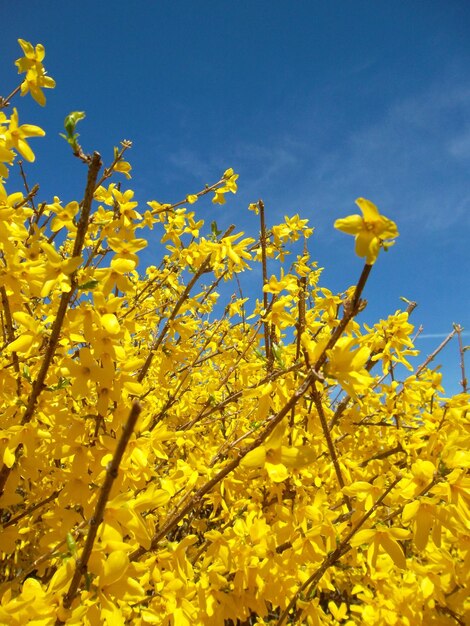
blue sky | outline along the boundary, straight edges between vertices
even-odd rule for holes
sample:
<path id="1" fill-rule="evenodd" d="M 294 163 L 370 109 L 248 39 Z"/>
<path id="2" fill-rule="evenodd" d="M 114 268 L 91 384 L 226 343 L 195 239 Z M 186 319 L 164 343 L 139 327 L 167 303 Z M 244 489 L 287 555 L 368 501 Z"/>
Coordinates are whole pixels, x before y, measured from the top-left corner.
<path id="1" fill-rule="evenodd" d="M 20 106 L 20 122 L 38 124 L 48 132 L 45 139 L 31 141 L 38 160 L 26 169 L 31 183 L 40 182 L 42 200 L 58 194 L 64 202 L 82 198 L 85 168 L 68 154 L 65 142 L 59 136 L 66 113 L 83 109 L 88 117 L 78 127 L 85 151 L 98 150 L 109 163 L 113 147 L 125 138 L 134 141 L 130 156 L 134 177 L 129 183 L 144 208 L 146 200 L 177 201 L 216 180 L 228 166 L 240 174 L 239 191 L 224 207 L 199 202 L 196 206 L 208 223 L 214 218 L 222 228 L 232 223 L 255 236 L 259 226 L 245 207 L 262 197 L 272 224 L 298 212 L 317 228 L 310 248 L 313 257 L 325 268 L 322 284 L 339 292 L 357 280 L 363 264 L 353 253 L 353 239 L 333 229 L 334 219 L 356 212 L 355 199 L 360 196 L 373 200 L 384 214 L 397 222 L 401 234 L 395 246 L 374 267 L 365 295 L 370 304 L 361 318 L 369 324 L 403 306 L 400 295 L 419 302 L 411 321 L 425 328 L 417 344 L 425 358 L 458 321 L 470 331 L 469 295 L 470 253 L 470 5 L 467 0 L 409 0 L 405 2 L 292 0 L 225 2 L 221 0 L 125 2 L 121 0 L 93 2 L 15 0 L 2 8 L 0 91 L 5 96 L 18 83 L 13 61 L 21 55 L 17 37 L 46 45 L 46 69 L 57 82 L 57 89 L 47 91 L 47 106 L 43 110 L 28 97 L 14 103 Z M 459 390 L 458 348 L 454 340 L 440 356 L 448 392 Z M 148 250 L 144 262 L 151 263 L 159 250 Z"/>

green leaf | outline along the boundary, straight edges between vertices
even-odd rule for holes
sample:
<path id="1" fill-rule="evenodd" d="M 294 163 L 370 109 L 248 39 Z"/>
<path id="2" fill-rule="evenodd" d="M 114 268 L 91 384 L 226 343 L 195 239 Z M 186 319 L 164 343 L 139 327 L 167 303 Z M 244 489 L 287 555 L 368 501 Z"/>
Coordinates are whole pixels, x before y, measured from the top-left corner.
<path id="1" fill-rule="evenodd" d="M 81 111 L 74 111 L 65 117 L 64 123 L 64 127 L 67 133 L 66 135 L 59 133 L 69 144 L 75 152 L 79 152 L 80 148 L 77 141 L 79 136 L 75 131 L 76 124 L 81 120 L 85 118 L 85 112 Z"/>
<path id="2" fill-rule="evenodd" d="M 282 345 L 273 343 L 272 347 L 273 355 L 275 359 L 279 366 L 283 369 L 285 369 L 285 364 L 283 358 L 282 348 L 283 346 Z"/>
<path id="3" fill-rule="evenodd" d="M 59 377 L 59 382 L 54 385 L 48 386 L 46 388 L 47 391 L 55 391 L 63 389 L 71 385 L 71 383 L 69 379 L 63 377 Z"/>
<path id="4" fill-rule="evenodd" d="M 97 280 L 92 279 L 83 284 L 76 287 L 80 290 L 92 290 L 96 288 L 99 284 L 99 281 Z"/>
<path id="5" fill-rule="evenodd" d="M 77 549 L 76 543 L 71 533 L 69 531 L 66 535 L 66 541 L 69 552 L 71 556 L 75 556 Z"/>
<path id="6" fill-rule="evenodd" d="M 81 111 L 75 111 L 67 115 L 64 121 L 64 126 L 69 136 L 73 135 L 77 123 L 85 118 L 85 112 Z"/>
<path id="7" fill-rule="evenodd" d="M 216 221 L 212 221 L 211 223 L 211 227 L 212 239 L 214 240 L 218 239 L 216 238 L 223 232 L 220 230 L 218 230 L 217 222 Z"/>

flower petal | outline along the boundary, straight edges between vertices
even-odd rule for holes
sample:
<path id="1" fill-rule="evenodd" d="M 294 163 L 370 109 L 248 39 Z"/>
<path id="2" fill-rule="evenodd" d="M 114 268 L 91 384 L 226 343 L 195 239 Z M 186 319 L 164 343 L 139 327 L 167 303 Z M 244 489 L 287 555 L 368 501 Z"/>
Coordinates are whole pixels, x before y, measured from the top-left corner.
<path id="1" fill-rule="evenodd" d="M 399 543 L 394 540 L 387 534 L 383 533 L 380 537 L 380 542 L 381 546 L 384 550 L 392 559 L 397 567 L 401 569 L 406 569 L 406 559 L 402 549 Z"/>
<path id="2" fill-rule="evenodd" d="M 339 230 L 348 234 L 356 235 L 360 232 L 363 227 L 363 218 L 359 215 L 352 215 L 345 218 L 337 219 L 335 222 L 334 227 Z"/>
<path id="3" fill-rule="evenodd" d="M 359 198 L 354 202 L 358 205 L 362 212 L 365 220 L 370 222 L 375 221 L 380 218 L 380 215 L 377 206 L 370 201 L 364 198 Z"/>

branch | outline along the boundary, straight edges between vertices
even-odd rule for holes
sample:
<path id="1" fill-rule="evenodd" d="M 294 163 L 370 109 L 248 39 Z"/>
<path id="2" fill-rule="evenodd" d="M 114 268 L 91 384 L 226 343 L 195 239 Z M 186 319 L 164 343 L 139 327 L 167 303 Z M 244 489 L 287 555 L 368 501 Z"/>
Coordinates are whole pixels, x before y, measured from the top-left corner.
<path id="1" fill-rule="evenodd" d="M 432 362 L 437 355 L 449 342 L 457 332 L 457 330 L 454 326 L 454 330 L 449 333 L 449 334 L 443 341 L 426 359 L 417 369 L 414 376 L 418 377 L 421 372 L 428 366 L 430 362 Z"/>
<path id="2" fill-rule="evenodd" d="M 59 339 L 62 326 L 69 303 L 76 288 L 76 281 L 77 269 L 70 275 L 71 287 L 69 292 L 62 293 L 58 309 L 47 344 L 47 348 L 43 358 L 40 370 L 33 385 L 26 409 L 21 421 L 21 426 L 29 423 L 33 417 L 39 397 L 45 386 L 45 380 L 50 366 L 54 357 Z M 95 151 L 89 166 L 87 181 L 80 219 L 78 225 L 76 238 L 72 256 L 76 257 L 81 255 L 88 223 L 96 180 L 101 164 L 101 156 Z M 0 497 L 3 493 L 5 485 L 11 472 L 11 468 L 4 464 L 0 472 Z M 21 445 L 15 451 L 16 460 L 18 459 Z"/>
<path id="3" fill-rule="evenodd" d="M 313 381 L 311 387 L 314 401 L 327 444 L 331 460 L 332 460 L 338 482 L 341 488 L 345 487 L 345 482 L 342 473 L 337 454 L 323 409 L 321 397 L 315 385 L 315 381 Z M 349 496 L 343 494 L 343 497 L 349 511 L 352 511 L 352 505 Z"/>
<path id="4" fill-rule="evenodd" d="M 142 409 L 138 402 L 134 402 L 126 423 L 123 427 L 122 433 L 112 459 L 106 469 L 106 475 L 94 513 L 89 522 L 90 526 L 81 557 L 77 560 L 74 574 L 68 590 L 63 599 L 63 606 L 66 610 L 70 608 L 74 599 L 77 594 L 80 581 L 83 575 L 86 573 L 88 561 L 90 557 L 98 529 L 103 520 L 105 507 L 108 500 L 114 482 L 117 477 L 121 460 Z M 55 624 L 61 624 L 65 623 L 58 620 Z"/>
<path id="5" fill-rule="evenodd" d="M 258 203 L 260 218 L 260 238 L 262 262 L 262 271 L 263 287 L 268 283 L 267 270 L 267 265 L 266 242 L 267 237 L 266 233 L 265 216 L 265 209 L 263 200 L 259 200 Z M 268 372 L 272 364 L 272 357 L 270 343 L 270 333 L 268 321 L 264 321 L 264 330 L 265 350 L 268 367 Z M 266 312 L 268 308 L 268 297 L 267 293 L 263 291 L 263 306 Z"/>
<path id="6" fill-rule="evenodd" d="M 0 97 L 0 109 L 8 107 L 10 103 L 10 100 L 19 92 L 21 88 L 21 84 L 15 88 L 7 97 Z"/>
<path id="7" fill-rule="evenodd" d="M 383 493 L 373 505 L 356 524 L 339 544 L 335 550 L 327 555 L 322 563 L 319 567 L 298 589 L 281 615 L 275 626 L 282 626 L 289 613 L 295 606 L 299 597 L 305 589 L 309 588 L 308 595 L 311 596 L 319 582 L 327 570 L 332 566 L 345 554 L 351 549 L 349 542 L 367 520 L 381 504 L 385 498 L 403 477 L 399 475 Z"/>
<path id="8" fill-rule="evenodd" d="M 456 330 L 458 337 L 459 348 L 460 360 L 460 365 L 462 377 L 460 383 L 465 394 L 468 390 L 466 373 L 465 368 L 465 362 L 464 357 L 465 349 L 463 346 L 461 334 L 462 334 L 463 329 L 459 324 L 454 324 L 454 329 Z"/>
<path id="9" fill-rule="evenodd" d="M 373 265 L 366 264 L 363 269 L 355 290 L 352 300 L 344 303 L 344 313 L 339 325 L 333 333 L 328 343 L 319 357 L 313 367 L 318 372 L 327 359 L 327 351 L 334 347 L 337 341 L 340 337 L 351 319 L 360 311 L 362 302 L 361 303 L 360 297 L 364 288 Z"/>

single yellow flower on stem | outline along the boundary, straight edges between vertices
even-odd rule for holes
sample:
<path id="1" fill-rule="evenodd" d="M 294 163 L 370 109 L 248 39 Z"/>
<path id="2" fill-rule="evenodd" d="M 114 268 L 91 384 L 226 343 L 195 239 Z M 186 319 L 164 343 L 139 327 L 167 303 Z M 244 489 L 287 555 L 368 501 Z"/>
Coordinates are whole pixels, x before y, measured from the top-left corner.
<path id="1" fill-rule="evenodd" d="M 399 235 L 396 224 L 391 220 L 380 214 L 377 207 L 373 203 L 366 199 L 362 198 L 357 198 L 356 203 L 362 211 L 363 216 L 357 215 L 353 215 L 337 220 L 334 225 L 336 229 L 355 236 L 355 249 L 357 256 L 366 258 L 366 264 L 373 265 L 376 260 L 381 247 L 386 249 L 395 243 L 389 240 L 394 238 Z"/>
<path id="2" fill-rule="evenodd" d="M 5 132 L 5 147 L 8 149 L 16 149 L 27 161 L 32 162 L 36 159 L 33 152 L 26 141 L 27 138 L 33 137 L 44 136 L 45 134 L 44 130 L 37 126 L 28 124 L 18 125 L 18 113 L 16 108 L 14 108 L 9 123 L 9 127 Z"/>

